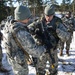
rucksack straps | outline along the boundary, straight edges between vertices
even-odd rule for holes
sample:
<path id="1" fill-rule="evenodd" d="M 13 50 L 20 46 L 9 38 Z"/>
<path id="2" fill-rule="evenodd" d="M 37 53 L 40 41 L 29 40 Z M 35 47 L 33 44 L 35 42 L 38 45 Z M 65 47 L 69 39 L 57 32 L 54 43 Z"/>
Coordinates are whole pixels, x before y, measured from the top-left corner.
<path id="1" fill-rule="evenodd" d="M 24 53 L 26 55 L 27 59 L 27 60 L 31 59 L 29 55 L 25 50 L 17 39 L 16 35 L 14 34 L 16 33 L 12 33 L 13 39 L 14 39 L 16 43 Z"/>

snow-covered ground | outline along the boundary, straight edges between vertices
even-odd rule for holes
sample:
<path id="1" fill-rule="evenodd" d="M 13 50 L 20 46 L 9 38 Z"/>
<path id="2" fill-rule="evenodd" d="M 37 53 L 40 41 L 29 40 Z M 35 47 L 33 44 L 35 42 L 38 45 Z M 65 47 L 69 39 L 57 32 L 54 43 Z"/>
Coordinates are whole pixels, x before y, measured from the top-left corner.
<path id="1" fill-rule="evenodd" d="M 63 56 L 59 56 L 59 50 L 58 50 L 58 59 L 59 59 L 59 62 L 58 62 L 58 74 L 57 75 L 75 75 L 75 31 L 73 35 L 73 39 L 70 47 L 70 51 L 69 52 L 70 52 L 70 56 L 66 56 L 65 52 L 66 51 L 64 47 L 64 51 L 63 51 L 64 55 Z M 8 67 L 9 65 L 6 59 L 6 53 L 5 53 L 5 50 L 3 50 L 3 59 L 2 62 L 5 68 L 7 68 L 8 70 L 11 70 L 11 67 Z M 34 67 L 29 66 L 29 75 L 36 75 L 36 71 Z M 7 73 L 0 73 L 0 75 L 8 75 Z M 12 74 L 11 75 L 13 75 L 13 72 L 11 71 Z M 10 75 L 10 74 L 9 75 Z"/>
<path id="2" fill-rule="evenodd" d="M 64 55 L 60 57 L 59 55 L 59 51 L 58 54 L 59 61 L 58 64 L 58 75 L 75 75 L 75 33 L 74 31 L 73 36 L 72 42 L 70 46 L 70 50 L 69 53 L 70 51 L 70 56 L 66 56 L 65 52 L 65 50 L 66 52 L 65 47 L 63 52 L 64 54 Z"/>

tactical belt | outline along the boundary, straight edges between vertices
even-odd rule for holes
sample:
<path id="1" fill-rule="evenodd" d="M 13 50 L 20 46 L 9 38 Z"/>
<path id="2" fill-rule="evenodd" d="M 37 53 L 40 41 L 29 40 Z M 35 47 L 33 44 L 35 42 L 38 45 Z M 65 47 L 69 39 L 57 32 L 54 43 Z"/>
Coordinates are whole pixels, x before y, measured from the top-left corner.
<path id="1" fill-rule="evenodd" d="M 12 33 L 13 38 L 18 46 L 19 48 L 20 46 L 20 48 L 24 53 L 26 55 L 28 62 L 30 58 L 31 59 L 29 55 L 25 50 L 17 39 L 16 35 L 14 34 L 16 33 Z"/>

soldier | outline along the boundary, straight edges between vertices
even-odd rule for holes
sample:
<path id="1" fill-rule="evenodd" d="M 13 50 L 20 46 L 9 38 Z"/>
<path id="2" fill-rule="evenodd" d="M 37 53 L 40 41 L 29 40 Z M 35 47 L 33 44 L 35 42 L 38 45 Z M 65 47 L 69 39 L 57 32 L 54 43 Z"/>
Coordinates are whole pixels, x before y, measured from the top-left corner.
<path id="1" fill-rule="evenodd" d="M 60 39 L 60 45 L 59 43 L 60 47 L 59 46 L 60 49 L 60 56 L 64 55 L 63 54 L 64 44 L 66 41 L 66 53 L 68 57 L 69 55 L 70 43 L 72 42 L 73 32 L 75 24 L 74 19 L 71 15 L 71 12 L 69 10 L 63 19 L 62 17 L 62 20 L 64 24 L 68 29 L 68 31 L 70 34 L 70 35 L 68 40 L 62 42 Z"/>
<path id="2" fill-rule="evenodd" d="M 61 29 L 63 27 L 62 20 L 54 15 L 55 14 L 55 10 L 53 6 L 47 5 L 45 8 L 44 13 L 45 15 L 40 22 L 38 19 L 37 21 L 29 25 L 28 27 L 30 30 L 30 31 L 38 43 L 39 44 L 43 44 L 46 48 L 46 52 L 44 56 L 40 59 L 38 61 L 37 66 L 36 64 L 37 75 L 45 75 L 45 71 L 46 72 L 50 75 L 57 75 L 57 66 L 58 62 L 57 51 L 57 46 L 59 39 L 60 37 L 60 39 L 64 39 L 63 35 L 62 37 L 62 30 L 64 32 L 63 34 L 65 34 L 65 32 L 63 30 L 64 29 Z M 49 67 L 45 65 L 49 64 Z M 68 36 L 64 35 L 66 37 Z M 59 31 L 60 30 L 60 33 Z"/>
<path id="3" fill-rule="evenodd" d="M 15 20 L 9 21 L 11 22 L 6 22 L 6 23 L 3 34 L 6 35 L 4 39 L 3 38 L 4 42 L 4 45 L 7 53 L 8 61 L 10 64 L 11 66 L 12 64 L 12 68 L 15 75 L 28 75 L 28 67 L 26 59 L 27 61 L 30 57 L 29 58 L 29 54 L 33 56 L 38 58 L 42 55 L 44 54 L 45 50 L 44 46 L 39 46 L 37 45 L 32 37 L 28 31 L 27 27 L 26 27 L 29 20 L 31 16 L 31 12 L 30 12 L 29 8 L 28 8 L 25 6 L 20 5 L 19 7 L 18 5 L 14 12 L 15 14 Z"/>

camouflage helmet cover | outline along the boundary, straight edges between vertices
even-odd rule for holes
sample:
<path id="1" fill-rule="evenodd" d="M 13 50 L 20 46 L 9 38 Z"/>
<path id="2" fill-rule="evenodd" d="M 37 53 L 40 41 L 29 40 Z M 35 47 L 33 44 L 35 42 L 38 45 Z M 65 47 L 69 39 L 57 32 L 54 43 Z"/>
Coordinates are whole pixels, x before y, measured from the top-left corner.
<path id="1" fill-rule="evenodd" d="M 28 7 L 22 5 L 18 5 L 20 6 L 17 6 L 14 12 L 15 14 L 15 20 L 24 20 L 30 18 L 31 14 L 31 13 Z"/>
<path id="2" fill-rule="evenodd" d="M 55 11 L 54 7 L 51 5 L 52 6 L 48 5 L 45 7 L 44 14 L 48 16 L 53 15 L 54 15 Z"/>

